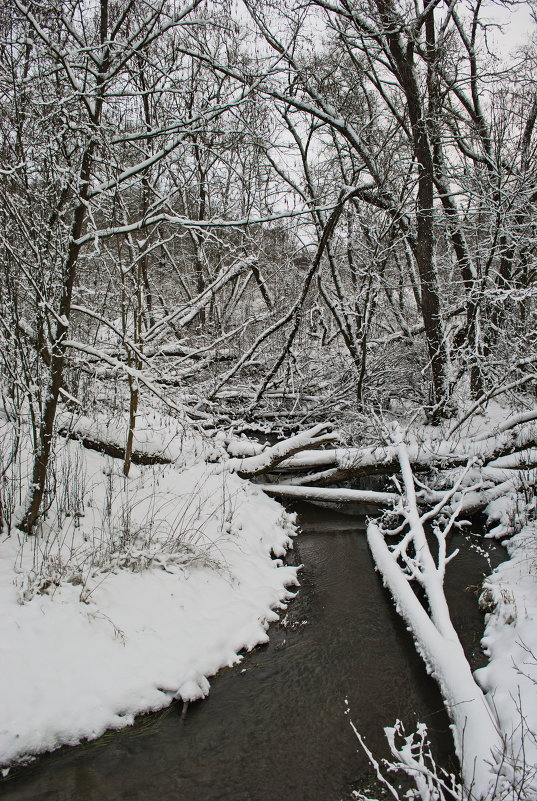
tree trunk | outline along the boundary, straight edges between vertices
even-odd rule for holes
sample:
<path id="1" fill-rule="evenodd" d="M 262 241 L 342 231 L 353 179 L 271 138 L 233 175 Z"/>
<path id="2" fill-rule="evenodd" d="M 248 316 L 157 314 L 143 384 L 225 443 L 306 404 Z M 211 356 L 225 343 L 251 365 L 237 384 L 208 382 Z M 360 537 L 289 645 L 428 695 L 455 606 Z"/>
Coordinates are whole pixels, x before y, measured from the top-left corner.
<path id="1" fill-rule="evenodd" d="M 29 487 L 22 516 L 18 526 L 24 533 L 31 534 L 37 521 L 45 492 L 47 475 L 52 449 L 55 421 L 60 392 L 63 384 L 65 364 L 65 349 L 64 342 L 67 337 L 71 311 L 72 295 L 76 277 L 77 264 L 81 246 L 78 242 L 81 236 L 86 218 L 89 195 L 89 186 L 97 141 L 93 132 L 83 154 L 79 176 L 79 192 L 77 204 L 74 209 L 68 248 L 62 274 L 62 292 L 50 350 L 49 380 Z M 94 93 L 94 105 L 89 115 L 93 131 L 99 126 L 102 112 L 105 75 L 110 65 L 110 52 L 107 44 L 108 34 L 108 0 L 100 0 L 100 40 L 102 48 L 102 60 L 95 80 Z"/>
<path id="2" fill-rule="evenodd" d="M 445 413 L 448 391 L 447 368 L 447 354 L 443 332 L 435 257 L 434 238 L 434 168 L 430 129 L 432 123 L 425 106 L 425 100 L 421 93 L 415 69 L 413 45 L 409 40 L 404 48 L 399 31 L 399 19 L 391 0 L 376 0 L 376 5 L 384 25 L 386 38 L 390 54 L 396 68 L 396 76 L 406 98 L 412 133 L 414 156 L 417 163 L 418 181 L 416 224 L 417 232 L 415 253 L 421 288 L 421 308 L 431 369 L 432 389 L 433 419 L 436 420 Z M 428 13 L 428 25 L 434 25 L 433 10 Z"/>
<path id="3" fill-rule="evenodd" d="M 39 429 L 39 439 L 37 444 L 29 487 L 25 503 L 25 508 L 18 527 L 27 534 L 32 534 L 38 518 L 44 496 L 48 469 L 52 448 L 55 421 L 60 392 L 63 384 L 65 363 L 65 348 L 63 343 L 67 336 L 72 294 L 76 272 L 76 266 L 80 248 L 76 243 L 82 232 L 86 211 L 86 205 L 82 201 L 75 210 L 71 233 L 71 240 L 64 269 L 63 288 L 59 311 L 59 318 L 56 323 L 54 338 L 50 350 L 49 382 Z M 81 174 L 81 201 L 86 200 L 92 161 L 94 143 L 90 143 L 83 158 Z"/>

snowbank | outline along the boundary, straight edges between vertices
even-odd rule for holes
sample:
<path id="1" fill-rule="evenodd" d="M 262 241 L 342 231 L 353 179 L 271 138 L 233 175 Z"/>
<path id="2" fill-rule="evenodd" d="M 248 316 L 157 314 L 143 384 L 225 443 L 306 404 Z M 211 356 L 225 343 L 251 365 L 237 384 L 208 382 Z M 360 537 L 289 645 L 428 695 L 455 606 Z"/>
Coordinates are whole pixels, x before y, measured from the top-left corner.
<path id="1" fill-rule="evenodd" d="M 510 556 L 509 560 L 501 564 L 485 582 L 481 603 L 488 611 L 485 633 L 482 643 L 489 658 L 489 664 L 476 672 L 476 677 L 488 696 L 497 713 L 503 735 L 508 745 L 508 759 L 524 769 L 537 798 L 537 524 L 534 521 L 505 543 Z"/>
<path id="2" fill-rule="evenodd" d="M 100 735 L 107 729 L 129 725 L 136 714 L 165 707 L 175 697 L 190 701 L 205 696 L 209 690 L 208 676 L 240 660 L 240 651 L 266 641 L 268 624 L 292 595 L 286 587 L 296 584 L 296 569 L 282 565 L 280 558 L 292 543 L 293 521 L 276 502 L 234 475 L 198 461 L 180 471 L 175 466 L 133 467 L 128 480 L 121 475 L 121 462 L 84 449 L 78 442 L 66 442 L 58 466 L 65 479 L 58 528 L 51 527 L 22 546 L 13 535 L 0 543 L 0 657 L 3 675 L 0 684 L 0 764 Z"/>

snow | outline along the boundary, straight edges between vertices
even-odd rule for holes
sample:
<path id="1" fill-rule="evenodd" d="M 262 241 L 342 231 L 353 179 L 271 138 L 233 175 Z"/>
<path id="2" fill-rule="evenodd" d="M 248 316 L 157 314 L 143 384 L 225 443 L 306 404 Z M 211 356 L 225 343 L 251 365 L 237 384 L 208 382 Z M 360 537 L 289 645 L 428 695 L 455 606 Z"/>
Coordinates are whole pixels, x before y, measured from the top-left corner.
<path id="1" fill-rule="evenodd" d="M 482 643 L 489 658 L 489 664 L 476 672 L 476 677 L 495 709 L 513 761 L 524 762 L 533 788 L 533 797 L 537 797 L 537 524 L 533 522 L 527 525 L 505 544 L 510 556 L 509 560 L 501 564 L 485 582 L 481 602 L 488 610 L 485 633 Z"/>
<path id="2" fill-rule="evenodd" d="M 272 466 L 284 461 L 291 453 L 317 447 L 334 442 L 338 439 L 338 434 L 333 432 L 331 424 L 318 424 L 310 429 L 302 431 L 275 445 L 266 448 L 254 456 L 232 459 L 228 462 L 228 467 L 244 475 L 253 475 L 266 472 Z"/>
<path id="3" fill-rule="evenodd" d="M 268 640 L 267 628 L 293 594 L 288 588 L 297 583 L 296 570 L 281 562 L 295 535 L 294 520 L 258 486 L 242 479 L 229 469 L 283 457 L 295 443 L 264 448 L 221 433 L 208 442 L 184 421 L 146 411 L 137 417 L 134 449 L 144 455 L 165 458 L 170 464 L 132 467 L 128 480 L 122 474 L 122 462 L 86 449 L 77 441 L 61 439 L 55 468 L 60 491 L 39 536 L 22 541 L 15 533 L 0 544 L 0 658 L 3 670 L 0 686 L 0 766 L 32 755 L 99 736 L 106 730 L 130 725 L 137 714 L 163 708 L 173 700 L 192 701 L 208 695 L 211 678 L 220 668 L 240 662 L 240 652 Z M 529 524 L 507 544 L 511 558 L 484 583 L 484 599 L 489 609 L 484 644 L 491 663 L 475 674 L 486 700 L 473 680 L 442 602 L 440 570 L 422 565 L 432 619 L 418 603 L 405 577 L 400 572 L 378 526 L 371 522 L 367 539 L 399 610 L 414 630 L 419 650 L 442 689 L 462 738 L 456 739 L 460 756 L 479 754 L 485 773 L 475 776 L 472 762 L 462 766 L 468 780 L 486 788 L 491 777 L 485 763 L 499 755 L 494 719 L 507 743 L 507 762 L 515 767 L 523 755 L 529 783 L 537 760 L 537 524 Z M 504 484 L 490 488 L 489 521 L 499 522 L 493 533 L 504 534 L 535 513 L 531 501 L 535 470 L 526 470 L 526 506 L 516 492 L 504 457 L 488 467 L 491 480 L 506 472 Z M 58 421 L 84 438 L 123 444 L 128 426 L 124 417 L 76 417 L 64 413 Z M 300 447 L 330 436 L 321 427 L 299 435 Z M 289 461 L 333 459 L 334 450 L 286 457 Z M 479 479 L 475 465 L 467 473 L 465 504 L 471 506 L 473 482 Z M 412 530 L 423 535 L 414 498 Z M 391 459 L 402 447 L 384 446 L 381 457 Z M 421 453 L 433 453 L 438 444 L 421 440 Z M 338 459 L 355 455 L 351 449 L 335 449 Z M 460 450 L 467 451 L 469 442 L 461 437 Z M 526 797 L 537 797 L 537 783 Z M 375 449 L 363 449 L 369 459 Z"/>
<path id="4" fill-rule="evenodd" d="M 399 499 L 395 493 L 340 488 L 274 484 L 257 484 L 259 488 L 270 495 L 280 496 L 305 500 L 310 500 L 333 503 L 341 503 L 352 502 L 364 504 L 371 504 L 377 506 L 392 506 Z"/>
<path id="5" fill-rule="evenodd" d="M 194 436 L 188 426 L 165 415 L 147 412 L 137 414 L 133 445 L 133 450 L 148 457 L 160 457 L 166 461 L 173 462 L 177 468 L 206 456 L 207 444 L 200 438 Z M 84 415 L 65 412 L 58 415 L 58 428 L 62 431 L 69 431 L 78 438 L 85 438 L 98 442 L 109 443 L 120 448 L 124 447 L 128 424 L 122 413 L 115 418 L 108 415 L 96 415 L 91 418 Z"/>
<path id="6" fill-rule="evenodd" d="M 422 657 L 427 669 L 438 683 L 452 723 L 452 733 L 464 783 L 470 799 L 486 799 L 495 781 L 491 768 L 501 750 L 502 741 L 496 728 L 494 710 L 490 708 L 482 692 L 474 680 L 460 641 L 452 623 L 442 586 L 446 559 L 444 543 L 449 524 L 444 525 L 444 531 L 437 530 L 439 551 L 436 563 L 431 553 L 423 525 L 429 514 L 419 515 L 413 476 L 406 446 L 400 441 L 397 449 L 405 491 L 404 499 L 400 511 L 408 525 L 408 532 L 398 545 L 388 546 L 381 526 L 372 521 L 368 524 L 367 539 L 375 564 L 392 596 L 396 609 L 406 622 L 413 635 L 416 648 Z M 411 585 L 411 578 L 419 583 L 425 594 L 428 611 L 415 593 Z M 411 542 L 413 554 L 408 552 Z"/>
<path id="7" fill-rule="evenodd" d="M 184 448 L 181 466 L 132 467 L 128 480 L 121 475 L 121 462 L 86 449 L 72 440 L 64 444 L 57 467 L 68 480 L 66 491 L 79 496 L 65 498 L 59 526 L 49 524 L 40 535 L 21 546 L 16 535 L 3 539 L 0 549 L 0 642 L 2 674 L 0 685 L 0 764 L 101 735 L 107 729 L 128 726 L 136 714 L 162 708 L 176 698 L 191 702 L 209 693 L 209 678 L 222 667 L 240 662 L 240 652 L 267 640 L 267 627 L 292 595 L 288 588 L 296 582 L 296 569 L 282 564 L 281 558 L 292 543 L 294 521 L 277 503 L 240 478 L 201 461 L 199 442 Z M 155 451 L 162 447 L 156 436 Z"/>
<path id="8" fill-rule="evenodd" d="M 450 471 L 454 482 L 452 492 L 460 512 L 471 511 L 476 487 L 487 487 L 487 482 L 507 478 L 502 483 L 481 491 L 481 498 L 489 501 L 485 511 L 489 525 L 497 523 L 488 536 L 501 537 L 519 531 L 507 544 L 510 560 L 501 565 L 484 584 L 483 602 L 489 610 L 483 646 L 490 659 L 489 665 L 472 675 L 445 608 L 440 579 L 443 572 L 440 561 L 446 554 L 440 547 L 438 569 L 426 563 L 430 557 L 419 517 L 407 453 L 416 451 L 413 443 L 408 449 L 399 444 L 399 459 L 405 487 L 404 513 L 410 530 L 397 545 L 388 546 L 381 523 L 369 522 L 367 537 L 376 565 L 392 595 L 396 608 L 413 633 L 417 650 L 438 683 L 451 718 L 456 750 L 460 760 L 465 799 L 537 799 L 537 536 L 535 484 L 536 469 L 511 470 L 511 459 L 499 459 L 483 470 Z M 438 502 L 438 507 L 424 514 L 422 520 L 434 515 L 442 504 L 449 501 L 448 494 L 426 490 L 429 503 Z M 426 593 L 428 613 L 409 585 L 410 577 L 418 580 Z M 438 444 L 425 435 L 421 444 L 421 452 L 438 452 Z M 507 424 L 496 424 L 497 442 L 508 435 Z M 460 451 L 468 452 L 472 443 L 467 436 L 460 439 Z M 532 411 L 513 418 L 520 423 L 536 418 Z M 476 435 L 474 442 L 489 442 L 494 437 Z M 425 789 L 419 798 L 430 799 L 438 797 Z M 449 527 L 453 517 L 436 526 L 436 535 L 442 526 Z M 465 493 L 457 492 L 456 473 Z M 391 751 L 405 763 L 403 752 Z M 414 549 L 409 555 L 406 549 L 411 540 Z"/>

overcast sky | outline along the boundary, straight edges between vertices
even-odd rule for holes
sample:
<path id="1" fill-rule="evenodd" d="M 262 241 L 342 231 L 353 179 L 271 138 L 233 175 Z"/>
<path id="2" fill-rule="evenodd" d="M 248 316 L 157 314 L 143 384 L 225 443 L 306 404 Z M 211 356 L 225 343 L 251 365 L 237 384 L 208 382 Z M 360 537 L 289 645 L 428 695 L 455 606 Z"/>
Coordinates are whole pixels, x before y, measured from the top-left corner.
<path id="1" fill-rule="evenodd" d="M 491 20 L 495 20 L 502 25 L 503 31 L 496 30 L 492 35 L 496 51 L 502 51 L 507 55 L 518 47 L 527 43 L 536 30 L 536 26 L 531 16 L 529 3 L 521 3 L 510 7 L 488 4 L 484 7 L 486 16 Z"/>

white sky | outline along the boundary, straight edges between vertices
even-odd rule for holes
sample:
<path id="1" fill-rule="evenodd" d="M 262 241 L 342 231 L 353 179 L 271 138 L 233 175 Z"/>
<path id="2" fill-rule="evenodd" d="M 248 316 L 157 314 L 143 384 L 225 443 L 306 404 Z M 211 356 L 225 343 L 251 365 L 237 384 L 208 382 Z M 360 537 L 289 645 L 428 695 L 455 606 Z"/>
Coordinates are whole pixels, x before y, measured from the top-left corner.
<path id="1" fill-rule="evenodd" d="M 536 25 L 531 16 L 530 4 L 523 2 L 509 7 L 488 3 L 484 8 L 484 15 L 492 21 L 497 21 L 502 27 L 503 31 L 497 30 L 490 34 L 494 49 L 498 54 L 502 52 L 507 56 L 520 47 L 528 43 L 537 30 Z"/>

